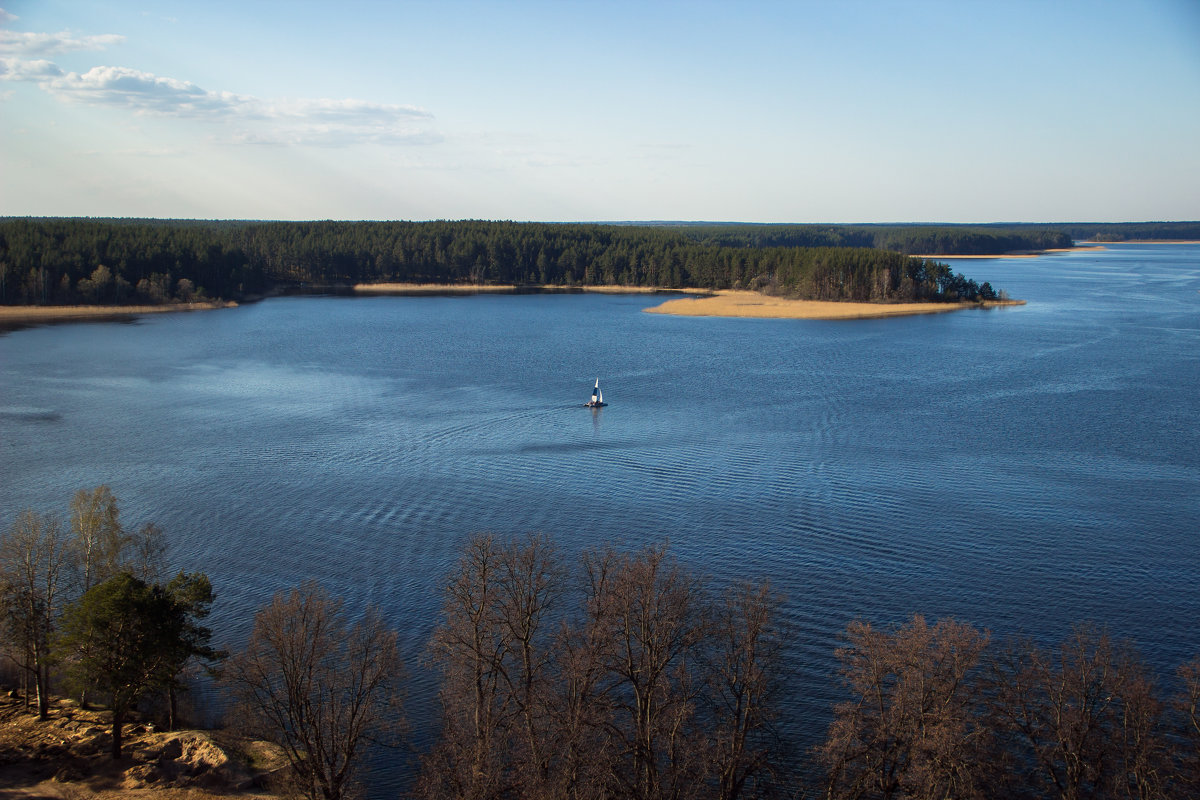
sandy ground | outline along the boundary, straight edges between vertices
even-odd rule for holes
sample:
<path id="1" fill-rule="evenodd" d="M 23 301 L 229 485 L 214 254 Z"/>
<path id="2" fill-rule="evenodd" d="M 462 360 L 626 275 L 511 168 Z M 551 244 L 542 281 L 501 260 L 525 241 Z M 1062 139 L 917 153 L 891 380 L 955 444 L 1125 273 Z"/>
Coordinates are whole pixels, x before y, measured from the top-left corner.
<path id="1" fill-rule="evenodd" d="M 276 776 L 287 775 L 286 759 L 277 747 L 215 731 L 155 732 L 150 725 L 136 722 L 125 726 L 123 759 L 111 760 L 108 713 L 100 710 L 80 710 L 72 701 L 60 700 L 51 705 L 50 720 L 40 721 L 17 700 L 5 696 L 0 699 L 0 800 L 27 800 L 51 798 L 68 800 L 217 800 L 224 797 L 245 800 L 275 800 L 278 796 L 266 788 Z"/>
<path id="2" fill-rule="evenodd" d="M 1023 252 L 987 255 L 965 254 L 915 254 L 910 257 L 934 260 L 943 259 L 1009 259 L 1034 258 L 1049 253 L 1061 253 L 1100 250 L 1107 249 L 1102 245 L 1093 245 L 1068 248 L 1062 248 Z"/>
<path id="3" fill-rule="evenodd" d="M 824 320 L 876 318 L 920 314 L 941 313 L 979 306 L 972 303 L 922 303 L 890 304 L 797 300 L 772 297 L 749 291 L 722 290 L 705 297 L 672 299 L 645 311 L 655 313 L 695 316 L 712 316 Z M 987 306 L 1024 304 L 1023 300 L 983 304 Z"/>
<path id="4" fill-rule="evenodd" d="M 403 295 L 433 295 L 495 293 L 513 293 L 524 290 L 547 292 L 584 292 L 614 294 L 651 294 L 665 292 L 679 292 L 695 293 L 703 290 L 669 290 L 651 287 L 593 286 L 540 285 L 532 287 L 521 287 L 514 285 L 421 284 L 413 283 L 374 283 L 372 284 L 358 284 L 353 287 L 355 292 L 360 294 Z"/>
<path id="5" fill-rule="evenodd" d="M 121 320 L 145 314 L 218 309 L 237 306 L 235 302 L 197 302 L 163 305 L 97 306 L 0 306 L 0 330 L 8 330 L 27 326 L 63 322 Z"/>

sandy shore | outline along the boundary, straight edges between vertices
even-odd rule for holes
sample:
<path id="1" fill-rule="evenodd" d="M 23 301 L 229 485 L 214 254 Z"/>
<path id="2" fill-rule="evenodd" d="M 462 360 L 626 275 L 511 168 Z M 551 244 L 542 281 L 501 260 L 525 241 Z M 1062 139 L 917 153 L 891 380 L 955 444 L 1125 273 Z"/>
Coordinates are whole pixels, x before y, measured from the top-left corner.
<path id="1" fill-rule="evenodd" d="M 231 301 L 216 302 L 201 302 L 160 305 L 96 306 L 0 306 L 0 330 L 8 330 L 37 325 L 64 322 L 122 320 L 146 314 L 206 310 L 234 307 L 238 304 Z"/>
<path id="2" fill-rule="evenodd" d="M 971 254 L 915 254 L 909 257 L 934 260 L 941 259 L 1010 259 L 1033 258 L 1049 253 L 1064 253 L 1084 251 L 1105 250 L 1105 245 L 1092 245 L 1083 247 L 1063 248 L 1058 248 L 1043 250 L 1013 253 L 985 255 Z"/>
<path id="3" fill-rule="evenodd" d="M 876 318 L 949 312 L 969 308 L 977 308 L 980 304 L 968 303 L 914 303 L 890 304 L 797 300 L 772 297 L 749 291 L 722 290 L 705 297 L 672 299 L 645 312 L 691 316 L 710 316 L 823 320 Z M 983 306 L 1023 305 L 1025 301 L 997 301 Z"/>
<path id="4" fill-rule="evenodd" d="M 493 293 L 542 292 L 581 292 L 615 294 L 650 294 L 666 292 L 698 293 L 704 291 L 692 289 L 671 290 L 652 287 L 540 285 L 534 286 L 394 283 L 373 283 L 369 284 L 356 284 L 352 289 L 357 293 L 363 294 L 408 296 Z"/>

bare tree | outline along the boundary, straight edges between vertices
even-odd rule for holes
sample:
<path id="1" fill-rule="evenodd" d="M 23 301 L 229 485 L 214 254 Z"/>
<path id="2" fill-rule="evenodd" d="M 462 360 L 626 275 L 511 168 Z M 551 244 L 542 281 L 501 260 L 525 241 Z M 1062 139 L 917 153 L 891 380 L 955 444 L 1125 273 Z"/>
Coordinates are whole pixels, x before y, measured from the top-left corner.
<path id="1" fill-rule="evenodd" d="M 706 796 L 736 797 L 759 793 L 768 783 L 776 755 L 769 744 L 770 703 L 778 678 L 778 632 L 770 618 L 777 601 L 766 587 L 743 587 L 730 593 L 726 603 L 715 607 L 701 581 L 669 557 L 664 544 L 628 554 L 609 549 L 584 554 L 581 586 L 571 585 L 554 545 L 541 535 L 506 541 L 483 535 L 470 538 L 447 587 L 444 619 L 432 642 L 434 663 L 441 669 L 442 735 L 425 760 L 417 792 L 425 798 L 507 798 L 586 800 L 616 797 L 655 799 Z"/>
<path id="2" fill-rule="evenodd" d="M 1183 665 L 1178 669 L 1178 674 L 1183 683 L 1182 690 L 1175 700 L 1176 709 L 1180 715 L 1181 726 L 1179 766 L 1179 780 L 1182 786 L 1195 796 L 1200 795 L 1200 656 Z"/>
<path id="3" fill-rule="evenodd" d="M 277 593 L 270 604 L 256 614 L 253 629 L 245 649 L 231 659 L 223 678 L 237 700 L 237 706 L 254 731 L 281 744 L 301 787 L 308 797 L 339 800 L 351 791 L 363 745 L 370 741 L 395 741 L 402 718 L 399 706 L 403 671 L 395 632 L 386 626 L 376 609 L 370 607 L 357 622 L 349 622 L 341 601 L 332 597 L 311 580 L 290 591 Z"/>
<path id="4" fill-rule="evenodd" d="M 503 733 L 506 718 L 511 712 L 510 699 L 505 692 L 502 667 L 512 644 L 501 623 L 498 608 L 499 545 L 491 535 L 472 536 L 445 591 L 444 620 L 431 641 L 432 659 L 443 675 L 439 697 L 442 707 L 442 731 L 438 744 L 426 758 L 418 788 L 420 795 L 430 798 L 452 797 L 481 800 L 502 795 L 506 778 L 505 737 Z"/>
<path id="5" fill-rule="evenodd" d="M 1090 624 L 1078 625 L 1057 649 L 1046 651 L 1026 641 L 1011 645 L 996 661 L 996 688 L 992 706 L 995 725 L 1010 751 L 1010 764 L 1024 771 L 1014 776 L 1017 781 L 1040 785 L 1048 793 L 1063 800 L 1102 796 L 1127 797 L 1162 797 L 1165 778 L 1166 754 L 1161 729 L 1161 708 L 1152 685 L 1130 647 L 1115 647 L 1107 633 Z"/>
<path id="6" fill-rule="evenodd" d="M 698 671 L 708 631 L 706 624 L 707 597 L 700 581 L 668 556 L 665 545 L 647 548 L 636 554 L 606 555 L 612 581 L 596 601 L 600 633 L 610 642 L 606 649 L 607 695 L 615 713 L 611 726 L 622 761 L 613 768 L 616 794 L 642 800 L 689 797 L 703 784 L 708 758 L 695 713 L 705 680 Z"/>
<path id="7" fill-rule="evenodd" d="M 736 800 L 744 795 L 759 796 L 770 787 L 781 765 L 781 742 L 772 724 L 779 713 L 776 704 L 782 681 L 782 634 L 777 618 L 781 599 L 772 592 L 768 584 L 739 583 L 727 591 L 714 616 L 712 632 L 713 660 L 708 672 L 708 696 L 712 707 L 712 750 L 720 800 Z"/>
<path id="8" fill-rule="evenodd" d="M 71 529 L 75 538 L 79 575 L 79 594 L 83 594 L 93 586 L 111 577 L 119 571 L 121 552 L 125 542 L 125 536 L 119 520 L 119 512 L 115 498 L 107 485 L 101 485 L 91 490 L 82 489 L 76 492 L 70 503 L 71 513 Z"/>
<path id="9" fill-rule="evenodd" d="M 549 707 L 554 666 L 550 644 L 551 633 L 550 616 L 556 612 L 563 589 L 563 572 L 557 550 L 546 536 L 532 535 L 508 543 L 500 553 L 497 592 L 497 613 L 502 629 L 501 636 L 509 642 L 500 667 L 513 716 L 509 735 L 513 754 L 514 781 L 525 797 L 544 795 L 551 779 L 551 761 L 557 746 L 551 737 Z"/>
<path id="10" fill-rule="evenodd" d="M 472 536 L 446 589 L 443 621 L 431 643 L 433 660 L 442 673 L 443 736 L 427 758 L 419 790 L 426 797 L 488 798 L 515 792 L 526 798 L 545 794 L 555 748 L 550 734 L 551 632 L 548 616 L 553 612 L 562 588 L 561 566 L 556 550 L 546 537 L 532 535 L 522 540 L 500 541 L 488 534 Z"/>
<path id="11" fill-rule="evenodd" d="M 27 510 L 21 513 L 0 543 L 0 586 L 5 614 L 6 638 L 20 655 L 16 660 L 25 671 L 34 677 L 39 718 L 46 720 L 48 713 L 50 639 L 60 612 L 60 604 L 69 547 L 57 518 Z"/>
<path id="12" fill-rule="evenodd" d="M 168 569 L 166 555 L 166 538 L 162 529 L 156 523 L 148 522 L 132 534 L 123 537 L 119 555 L 116 560 L 122 568 L 142 580 L 148 582 L 161 582 L 165 579 Z"/>
<path id="13" fill-rule="evenodd" d="M 934 798 L 978 796 L 982 791 L 979 756 L 984 734 L 976 709 L 977 697 L 972 677 L 989 638 L 987 633 L 949 618 L 930 627 L 919 614 L 894 632 L 881 631 L 862 621 L 851 622 L 846 634 L 847 644 L 836 652 L 843 665 L 842 673 L 854 699 L 838 705 L 826 741 L 817 753 L 826 770 L 826 793 L 828 798 Z"/>

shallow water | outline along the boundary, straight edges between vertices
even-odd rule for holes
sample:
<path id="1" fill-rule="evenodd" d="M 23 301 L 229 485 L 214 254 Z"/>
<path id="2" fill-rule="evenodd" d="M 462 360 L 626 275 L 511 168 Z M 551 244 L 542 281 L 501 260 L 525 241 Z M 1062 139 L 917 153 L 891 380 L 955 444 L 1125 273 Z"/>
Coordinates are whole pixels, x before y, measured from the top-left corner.
<path id="1" fill-rule="evenodd" d="M 0 335 L 0 523 L 27 506 L 63 514 L 75 489 L 110 483 L 131 526 L 152 519 L 167 529 L 176 565 L 208 572 L 219 598 L 211 622 L 231 644 L 245 636 L 252 613 L 278 589 L 312 576 L 345 596 L 352 608 L 376 602 L 395 618 L 417 678 L 409 700 L 419 740 L 427 731 L 431 686 L 418 667 L 439 603 L 438 590 L 463 538 L 475 531 L 550 533 L 569 554 L 610 540 L 633 546 L 668 538 L 675 555 L 718 581 L 768 578 L 788 596 L 787 617 L 795 629 L 790 725 L 803 742 L 820 736 L 837 682 L 831 677 L 837 634 L 856 616 L 889 623 L 916 613 L 957 616 L 1002 635 L 1021 632 L 1054 642 L 1077 620 L 1094 619 L 1135 640 L 1148 661 L 1163 672 L 1199 652 L 1200 584 L 1200 245 L 1117 245 L 1109 249 L 1020 260 L 962 261 L 954 268 L 1030 301 L 1023 307 L 893 319 L 831 322 L 668 317 L 640 313 L 654 299 L 643 296 L 563 295 L 277 299 L 226 311 L 146 317 L 133 324 L 99 323 L 45 327 Z M 383 765 L 375 774 L 377 792 L 403 780 L 404 770 Z M 596 412 L 582 407 L 598 375 L 609 406 Z"/>

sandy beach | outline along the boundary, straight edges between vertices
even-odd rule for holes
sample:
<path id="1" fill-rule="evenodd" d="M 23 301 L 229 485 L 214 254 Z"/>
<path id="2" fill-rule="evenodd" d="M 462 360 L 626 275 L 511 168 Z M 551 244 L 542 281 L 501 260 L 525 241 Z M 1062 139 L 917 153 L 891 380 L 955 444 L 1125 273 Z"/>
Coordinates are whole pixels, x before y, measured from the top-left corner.
<path id="1" fill-rule="evenodd" d="M 970 254 L 914 254 L 909 257 L 934 260 L 941 259 L 1012 259 L 1035 258 L 1048 253 L 1064 253 L 1084 251 L 1105 250 L 1105 245 L 1091 245 L 1071 248 L 1055 248 L 1051 249 L 1025 252 L 986 255 Z"/>
<path id="2" fill-rule="evenodd" d="M 460 294 L 538 292 L 581 292 L 615 294 L 650 294 L 668 292 L 697 293 L 705 290 L 686 289 L 676 290 L 651 287 L 621 286 L 584 286 L 548 285 L 524 286 L 508 285 L 424 284 L 410 283 L 374 283 L 370 284 L 356 284 L 352 289 L 357 293 L 363 294 L 412 296 Z"/>
<path id="3" fill-rule="evenodd" d="M 66 306 L 0 306 L 0 330 L 9 330 L 30 326 L 63 322 L 122 320 L 146 314 L 207 310 L 236 307 L 237 302 L 200 302 L 158 305 L 100 306 L 88 305 Z"/>
<path id="4" fill-rule="evenodd" d="M 644 311 L 655 313 L 680 315 L 822 320 L 879 318 L 920 314 L 942 313 L 976 307 L 980 304 L 968 303 L 913 303 L 891 304 L 798 300 L 772 297 L 749 291 L 722 290 L 703 297 L 673 299 Z M 983 306 L 1023 305 L 1025 301 L 997 301 Z"/>

